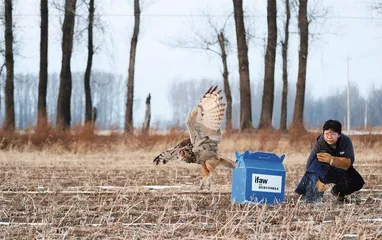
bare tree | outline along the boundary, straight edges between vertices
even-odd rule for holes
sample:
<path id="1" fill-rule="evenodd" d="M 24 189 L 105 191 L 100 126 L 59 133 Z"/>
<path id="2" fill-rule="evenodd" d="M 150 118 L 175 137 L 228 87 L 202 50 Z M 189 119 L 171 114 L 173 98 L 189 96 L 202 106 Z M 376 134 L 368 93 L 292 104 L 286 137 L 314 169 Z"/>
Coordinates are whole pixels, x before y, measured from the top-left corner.
<path id="1" fill-rule="evenodd" d="M 48 0 L 41 0 L 40 5 L 41 26 L 40 27 L 40 62 L 39 83 L 38 106 L 38 121 L 37 126 L 44 126 L 47 122 L 47 104 L 46 99 L 47 95 L 48 73 Z"/>
<path id="2" fill-rule="evenodd" d="M 266 50 L 265 60 L 264 83 L 263 87 L 262 106 L 259 128 L 272 128 L 272 121 L 274 98 L 274 81 L 275 65 L 276 57 L 277 35 L 277 5 L 276 0 L 268 0 L 267 11 L 268 33 L 267 45 Z"/>
<path id="3" fill-rule="evenodd" d="M 88 24 L 88 56 L 86 69 L 84 78 L 85 100 L 85 123 L 88 123 L 92 121 L 92 104 L 91 91 L 90 82 L 92 66 L 94 52 L 93 45 L 93 33 L 94 15 L 95 9 L 94 4 L 94 0 L 89 0 L 89 4 L 88 9 L 89 7 Z"/>
<path id="4" fill-rule="evenodd" d="M 233 0 L 234 15 L 236 30 L 236 34 L 238 54 L 239 69 L 240 85 L 240 130 L 243 130 L 252 128 L 252 122 L 251 99 L 250 82 L 249 71 L 248 64 L 249 66 L 248 57 L 248 49 L 246 39 L 246 33 L 244 23 L 243 9 L 242 0 Z"/>
<path id="5" fill-rule="evenodd" d="M 305 130 L 303 119 L 304 106 L 305 96 L 306 74 L 307 66 L 308 50 L 309 34 L 309 24 L 307 16 L 307 4 L 308 0 L 300 0 L 299 3 L 298 24 L 300 33 L 299 61 L 298 76 L 296 87 L 296 94 L 294 110 L 293 119 L 291 128 L 295 130 Z"/>
<path id="6" fill-rule="evenodd" d="M 75 27 L 73 31 L 73 37 L 74 45 L 82 45 L 83 42 L 85 42 L 85 37 L 86 35 L 87 51 L 87 62 L 84 76 L 83 77 L 83 82 L 85 97 L 85 102 L 84 104 L 85 112 L 80 111 L 82 116 L 81 115 L 80 120 L 83 120 L 83 116 L 86 124 L 92 121 L 92 110 L 93 106 L 91 81 L 93 81 L 92 74 L 93 59 L 98 50 L 102 48 L 102 44 L 97 46 L 94 42 L 94 35 L 97 35 L 99 41 L 105 33 L 104 22 L 102 22 L 98 8 L 95 0 L 80 0 L 76 7 L 76 19 Z M 55 8 L 62 12 L 64 11 L 64 9 L 57 0 L 56 2 L 53 2 Z M 79 120 L 73 118 L 72 121 Z M 96 8 L 98 13 L 96 15 Z M 72 112 L 73 115 L 73 109 Z"/>
<path id="7" fill-rule="evenodd" d="M 57 126 L 64 129 L 70 127 L 71 119 L 70 105 L 72 85 L 71 67 L 70 62 L 72 53 L 73 45 L 73 38 L 75 19 L 76 4 L 76 0 L 66 0 L 65 5 L 65 15 L 63 24 L 62 29 L 63 29 L 62 48 L 62 63 L 60 77 L 60 83 L 58 100 L 57 107 Z"/>
<path id="8" fill-rule="evenodd" d="M 13 131 L 15 127 L 15 121 L 14 98 L 14 64 L 13 41 L 13 22 L 12 18 L 13 14 L 12 12 L 13 8 L 12 4 L 12 0 L 5 0 L 4 4 L 5 10 L 4 15 L 5 13 L 5 55 L 6 73 L 5 96 L 5 111 L 6 115 L 4 125 L 4 129 L 8 131 Z"/>
<path id="9" fill-rule="evenodd" d="M 226 39 L 222 30 L 218 35 L 218 40 L 221 51 L 221 58 L 223 66 L 223 74 L 224 90 L 226 97 L 227 104 L 226 111 L 226 131 L 229 132 L 232 130 L 232 96 L 229 81 L 228 74 L 229 76 L 227 60 L 226 45 L 227 40 Z"/>
<path id="10" fill-rule="evenodd" d="M 146 99 L 146 105 L 145 116 L 142 130 L 144 134 L 149 132 L 151 116 L 151 96 L 150 93 Z"/>
<path id="11" fill-rule="evenodd" d="M 286 131 L 287 129 L 287 109 L 288 87 L 288 55 L 289 33 L 289 27 L 290 15 L 291 15 L 290 11 L 290 7 L 289 0 L 285 0 L 285 6 L 286 16 L 284 30 L 284 40 L 281 42 L 282 46 L 283 76 L 282 74 L 283 82 L 282 94 L 281 107 L 280 130 L 282 131 Z"/>
<path id="12" fill-rule="evenodd" d="M 227 58 L 228 52 L 229 54 L 230 43 L 225 34 L 231 14 L 225 19 L 223 23 L 214 22 L 209 14 L 204 14 L 205 19 L 209 28 L 207 33 L 203 33 L 203 29 L 198 28 L 189 31 L 190 35 L 185 37 L 185 39 L 178 39 L 176 43 L 172 43 L 171 46 L 183 48 L 193 49 L 207 51 L 212 53 L 218 55 L 221 59 L 223 70 L 222 74 L 223 78 L 224 93 L 225 93 L 227 103 L 226 110 L 226 131 L 232 131 L 232 97 L 230 85 L 229 80 L 229 75 Z M 202 23 L 197 26 L 202 26 L 205 30 L 205 24 Z"/>
<path id="13" fill-rule="evenodd" d="M 131 39 L 130 52 L 127 87 L 126 111 L 125 118 L 125 133 L 133 133 L 133 110 L 134 90 L 134 82 L 135 64 L 136 52 L 138 41 L 138 37 L 140 26 L 140 16 L 141 12 L 140 9 L 139 0 L 134 0 L 134 27 L 133 34 Z"/>

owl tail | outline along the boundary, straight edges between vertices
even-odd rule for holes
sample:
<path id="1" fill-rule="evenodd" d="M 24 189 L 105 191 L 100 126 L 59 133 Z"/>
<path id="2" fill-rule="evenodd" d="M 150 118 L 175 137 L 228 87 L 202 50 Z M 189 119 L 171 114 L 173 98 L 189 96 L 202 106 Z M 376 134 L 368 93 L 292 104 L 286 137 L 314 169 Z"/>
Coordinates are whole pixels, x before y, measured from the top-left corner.
<path id="1" fill-rule="evenodd" d="M 226 167 L 230 168 L 234 168 L 236 167 L 236 163 L 228 158 L 224 157 L 220 155 L 218 155 L 217 158 L 219 159 L 220 163 Z"/>

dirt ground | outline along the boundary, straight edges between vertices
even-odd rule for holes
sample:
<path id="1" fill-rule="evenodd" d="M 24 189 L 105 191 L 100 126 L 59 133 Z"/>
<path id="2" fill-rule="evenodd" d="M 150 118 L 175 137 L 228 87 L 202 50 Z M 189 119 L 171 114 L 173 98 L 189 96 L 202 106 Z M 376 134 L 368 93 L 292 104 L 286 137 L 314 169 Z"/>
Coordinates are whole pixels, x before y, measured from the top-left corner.
<path id="1" fill-rule="evenodd" d="M 75 154 L 67 152 L 27 151 L 8 150 L 0 153 L 0 238 L 9 239 L 194 239 L 382 239 L 382 157 L 377 154 L 365 154 L 363 159 L 357 160 L 355 167 L 365 179 L 366 185 L 357 195 L 363 201 L 358 204 L 339 204 L 326 191 L 323 203 L 309 204 L 302 202 L 293 191 L 304 170 L 305 154 L 290 154 L 286 156 L 285 165 L 287 172 L 285 203 L 269 206 L 261 204 L 255 205 L 230 204 L 231 170 L 220 167 L 217 172 L 217 178 L 209 190 L 198 190 L 201 175 L 200 166 L 173 161 L 165 165 L 156 166 L 151 162 L 157 151 L 119 151 Z"/>

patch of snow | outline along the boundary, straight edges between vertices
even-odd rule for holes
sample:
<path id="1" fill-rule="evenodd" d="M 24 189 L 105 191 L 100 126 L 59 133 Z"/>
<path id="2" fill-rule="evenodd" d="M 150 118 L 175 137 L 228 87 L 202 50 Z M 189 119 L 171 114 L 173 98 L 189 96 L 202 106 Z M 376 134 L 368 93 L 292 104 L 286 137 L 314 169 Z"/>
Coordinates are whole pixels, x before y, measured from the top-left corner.
<path id="1" fill-rule="evenodd" d="M 348 238 L 356 238 L 359 236 L 356 234 L 344 234 L 343 237 Z"/>
<path id="2" fill-rule="evenodd" d="M 375 192 L 382 192 L 382 189 L 362 189 L 360 190 L 359 191 Z"/>
<path id="3" fill-rule="evenodd" d="M 97 186 L 98 188 L 106 190 L 115 189 L 122 189 L 123 187 L 109 186 Z"/>
<path id="4" fill-rule="evenodd" d="M 345 131 L 341 131 L 346 135 L 370 135 L 368 134 L 373 135 L 377 135 L 382 134 L 382 132 L 378 131 L 369 131 L 353 130 L 349 130 L 351 131 L 343 130 Z"/>
<path id="5" fill-rule="evenodd" d="M 382 218 L 375 218 L 371 219 L 360 219 L 361 221 L 374 222 L 382 222 Z"/>
<path id="6" fill-rule="evenodd" d="M 378 135 L 382 134 L 382 132 L 380 131 L 375 131 L 359 130 L 343 130 L 342 133 L 344 133 L 346 135 Z M 315 133 L 320 132 L 320 130 L 314 129 L 308 129 L 309 132 L 313 132 Z"/>
<path id="7" fill-rule="evenodd" d="M 53 224 L 51 223 L 36 223 L 20 222 L 0 222 L 0 225 L 6 226 L 15 225 L 23 225 L 38 226 L 47 226 Z"/>
<path id="8" fill-rule="evenodd" d="M 86 226 L 96 227 L 100 227 L 103 225 L 101 224 L 86 224 Z"/>
<path id="9" fill-rule="evenodd" d="M 379 167 L 380 165 L 380 163 L 356 163 L 356 166 L 375 166 Z"/>
<path id="10" fill-rule="evenodd" d="M 157 185 L 154 185 L 150 186 L 143 186 L 144 188 L 153 189 L 160 190 L 170 188 L 180 188 L 183 186 L 163 186 Z"/>

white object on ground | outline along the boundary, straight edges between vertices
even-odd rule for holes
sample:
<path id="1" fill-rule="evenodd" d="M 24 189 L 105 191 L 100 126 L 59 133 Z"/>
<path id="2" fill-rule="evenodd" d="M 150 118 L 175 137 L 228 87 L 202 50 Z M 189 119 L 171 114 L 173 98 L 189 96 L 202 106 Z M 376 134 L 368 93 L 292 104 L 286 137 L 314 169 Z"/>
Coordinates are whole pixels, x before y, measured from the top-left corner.
<path id="1" fill-rule="evenodd" d="M 359 236 L 356 234 L 344 234 L 343 237 L 348 238 L 356 238 Z"/>
<path id="2" fill-rule="evenodd" d="M 170 188 L 180 188 L 183 186 L 165 186 L 157 185 L 154 185 L 150 186 L 143 186 L 144 188 L 153 189 L 160 190 Z"/>

